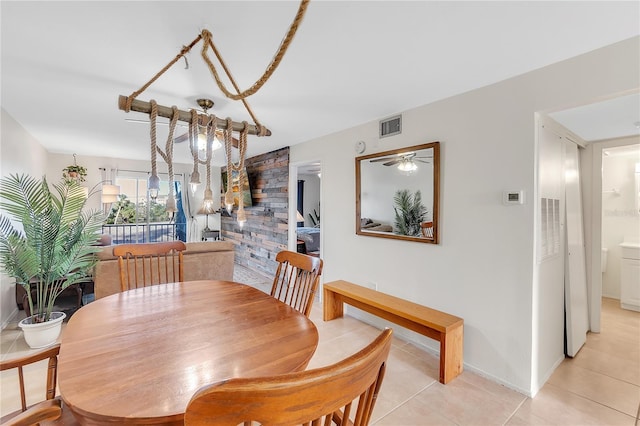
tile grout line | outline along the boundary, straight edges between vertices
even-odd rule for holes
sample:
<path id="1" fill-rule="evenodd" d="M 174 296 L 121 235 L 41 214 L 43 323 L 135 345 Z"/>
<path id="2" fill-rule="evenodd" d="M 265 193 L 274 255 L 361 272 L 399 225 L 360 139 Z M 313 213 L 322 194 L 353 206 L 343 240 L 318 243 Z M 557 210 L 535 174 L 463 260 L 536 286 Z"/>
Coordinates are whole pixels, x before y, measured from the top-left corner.
<path id="1" fill-rule="evenodd" d="M 430 383 L 423 388 L 417 391 L 406 399 L 398 404 L 398 405 L 390 410 L 381 417 L 374 423 L 371 424 L 374 425 L 381 421 L 388 416 L 412 400 L 421 393 L 431 387 L 436 383 L 439 381 L 435 380 L 434 381 Z M 447 419 L 454 423 L 451 419 Z"/>
<path id="2" fill-rule="evenodd" d="M 572 364 L 571 367 L 573 369 L 580 370 L 594 374 L 614 380 L 623 383 L 633 386 L 640 389 L 640 385 L 631 382 L 622 378 L 616 377 L 610 374 L 590 368 L 589 367 L 577 364 Z M 560 387 L 558 388 L 565 389 L 556 384 L 555 386 Z"/>
<path id="3" fill-rule="evenodd" d="M 598 405 L 605 408 L 619 413 L 631 418 L 631 419 L 635 419 L 635 415 L 627 413 L 616 408 L 610 406 L 603 403 L 580 394 L 568 389 L 566 389 L 555 384 L 551 383 L 552 386 L 563 392 L 565 392 L 590 403 Z M 640 405 L 638 406 L 639 410 L 640 410 Z"/>
<path id="4" fill-rule="evenodd" d="M 502 424 L 503 426 L 507 424 L 515 415 L 519 410 L 525 403 L 526 401 L 531 399 L 532 398 L 528 397 L 523 398 L 523 399 L 514 410 L 507 418 Z"/>

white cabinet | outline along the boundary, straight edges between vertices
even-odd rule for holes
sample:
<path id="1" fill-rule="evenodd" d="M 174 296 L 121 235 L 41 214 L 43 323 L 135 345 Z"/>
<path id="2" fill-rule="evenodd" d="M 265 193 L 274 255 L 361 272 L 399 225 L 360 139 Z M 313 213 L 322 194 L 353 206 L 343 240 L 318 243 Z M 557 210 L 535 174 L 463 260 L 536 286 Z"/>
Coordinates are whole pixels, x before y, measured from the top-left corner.
<path id="1" fill-rule="evenodd" d="M 630 310 L 640 311 L 640 244 L 636 243 L 622 243 L 620 246 L 622 250 L 621 269 L 621 308 Z"/>

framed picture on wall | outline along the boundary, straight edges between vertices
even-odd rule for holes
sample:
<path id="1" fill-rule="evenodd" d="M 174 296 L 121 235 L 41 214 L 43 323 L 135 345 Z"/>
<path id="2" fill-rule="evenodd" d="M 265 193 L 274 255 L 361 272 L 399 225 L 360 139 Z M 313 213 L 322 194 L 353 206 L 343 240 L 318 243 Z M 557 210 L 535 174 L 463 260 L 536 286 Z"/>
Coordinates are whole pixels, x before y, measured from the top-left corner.
<path id="1" fill-rule="evenodd" d="M 237 171 L 232 171 L 231 178 L 231 183 L 234 200 L 234 207 L 239 207 L 239 197 L 243 196 L 243 203 L 245 207 L 249 207 L 253 205 L 252 200 L 251 188 L 250 185 L 247 172 L 246 167 L 241 170 L 243 181 L 242 189 L 240 187 L 240 173 Z M 227 191 L 227 172 L 225 171 L 221 172 L 222 186 L 221 184 L 222 191 L 221 195 L 223 198 Z"/>

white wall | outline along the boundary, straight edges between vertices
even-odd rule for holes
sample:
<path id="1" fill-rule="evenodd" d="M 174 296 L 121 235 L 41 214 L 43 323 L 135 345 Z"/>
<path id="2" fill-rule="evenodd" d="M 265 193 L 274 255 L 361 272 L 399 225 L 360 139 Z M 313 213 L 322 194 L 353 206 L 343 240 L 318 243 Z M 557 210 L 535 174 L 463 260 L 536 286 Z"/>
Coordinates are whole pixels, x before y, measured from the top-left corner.
<path id="1" fill-rule="evenodd" d="M 624 241 L 638 241 L 640 237 L 640 215 L 637 204 L 638 198 L 636 183 L 635 165 L 640 163 L 640 152 L 636 144 L 635 149 L 631 150 L 627 147 L 621 148 L 610 148 L 603 150 L 610 154 L 602 157 L 602 247 L 608 248 L 608 263 L 606 271 L 602 276 L 602 296 L 620 299 L 620 277 L 621 251 L 619 244 Z M 617 192 L 613 192 L 614 188 Z"/>
<path id="2" fill-rule="evenodd" d="M 381 291 L 460 316 L 465 320 L 464 358 L 466 366 L 524 393 L 535 395 L 550 372 L 538 370 L 538 360 L 533 357 L 533 347 L 544 347 L 539 330 L 539 318 L 531 313 L 543 310 L 548 300 L 534 300 L 532 296 L 538 285 L 534 280 L 534 203 L 530 201 L 521 206 L 504 206 L 501 202 L 502 190 L 523 189 L 527 200 L 535 199 L 535 112 L 590 102 L 603 96 L 640 88 L 638 37 L 490 86 L 403 112 L 403 134 L 378 140 L 376 121 L 291 147 L 291 161 L 298 163 L 321 158 L 323 166 L 323 282 L 341 279 L 363 284 L 375 283 Z M 354 143 L 363 139 L 368 147 L 366 154 L 433 141 L 441 141 L 441 209 L 440 222 L 441 244 L 433 245 L 355 235 L 355 202 Z M 396 327 L 397 333 L 434 349 L 434 342 Z"/>
<path id="3" fill-rule="evenodd" d="M 47 163 L 47 152 L 30 134 L 3 109 L 1 109 L 0 138 L 0 176 L 6 176 L 10 174 L 29 174 L 35 176 L 41 176 L 46 173 Z M 0 323 L 3 329 L 12 316 L 18 313 L 15 301 L 15 280 L 0 272 Z"/>

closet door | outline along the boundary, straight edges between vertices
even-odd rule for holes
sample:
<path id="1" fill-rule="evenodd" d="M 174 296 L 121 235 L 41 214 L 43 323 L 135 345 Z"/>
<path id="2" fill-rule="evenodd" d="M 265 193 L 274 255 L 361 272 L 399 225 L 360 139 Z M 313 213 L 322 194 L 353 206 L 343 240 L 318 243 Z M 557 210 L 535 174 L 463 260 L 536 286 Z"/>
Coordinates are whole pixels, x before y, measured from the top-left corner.
<path id="1" fill-rule="evenodd" d="M 584 241 L 580 174 L 578 146 L 564 137 L 564 164 L 566 212 L 566 251 L 565 284 L 566 346 L 566 354 L 571 357 L 575 356 L 586 341 L 586 334 L 588 330 L 588 307 Z"/>
<path id="2" fill-rule="evenodd" d="M 534 358 L 537 358 L 537 375 L 534 379 L 543 384 L 565 354 L 565 301 L 564 279 L 565 275 L 565 201 L 563 148 L 562 137 L 552 130 L 551 126 L 541 124 L 538 129 L 538 164 L 537 177 L 538 181 L 537 212 L 537 266 L 533 298 L 533 316 L 538 319 L 534 325 Z"/>

